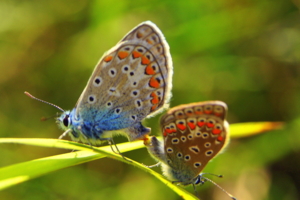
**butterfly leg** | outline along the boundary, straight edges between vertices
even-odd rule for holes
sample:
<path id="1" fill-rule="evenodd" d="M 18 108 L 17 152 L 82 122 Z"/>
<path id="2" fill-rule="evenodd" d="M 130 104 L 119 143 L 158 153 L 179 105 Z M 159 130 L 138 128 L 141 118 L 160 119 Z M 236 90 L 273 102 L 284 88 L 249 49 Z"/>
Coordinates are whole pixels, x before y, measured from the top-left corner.
<path id="1" fill-rule="evenodd" d="M 103 138 L 100 140 L 107 140 L 111 148 L 112 152 L 116 153 L 114 154 L 120 154 L 118 155 L 122 156 L 123 159 L 129 162 L 133 162 L 129 160 L 120 152 L 120 151 L 113 139 L 114 138 Z M 114 145 L 115 149 L 113 147 Z M 116 148 L 116 152 L 115 150 Z"/>
<path id="2" fill-rule="evenodd" d="M 163 145 L 155 136 L 153 136 L 150 138 L 150 142 L 144 143 L 146 146 L 149 153 L 156 159 L 163 162 L 163 163 L 167 163 L 167 160 L 166 155 L 164 150 Z"/>
<path id="3" fill-rule="evenodd" d="M 157 167 L 161 165 L 161 162 L 158 162 L 158 163 L 151 165 L 144 165 L 145 167 L 150 168 Z"/>
<path id="4" fill-rule="evenodd" d="M 196 184 L 192 183 L 195 195 L 198 197 L 199 197 L 198 194 L 197 190 L 196 189 Z"/>
<path id="5" fill-rule="evenodd" d="M 116 154 L 120 154 L 121 156 L 121 154 L 117 146 L 112 138 L 108 138 L 108 142 L 111 148 L 112 152 L 114 152 Z M 113 144 L 117 150 L 116 152 L 114 148 L 113 148 Z"/>
<path id="6" fill-rule="evenodd" d="M 77 142 L 82 141 L 84 143 L 86 143 L 90 145 L 91 146 L 92 146 L 91 142 L 89 140 L 84 134 L 80 133 L 79 135 L 73 132 L 72 133 L 72 129 L 69 129 L 65 131 L 58 139 L 62 139 L 68 135 L 68 132 L 69 134 L 71 132 L 70 136 L 73 141 Z"/>
<path id="7" fill-rule="evenodd" d="M 159 162 L 153 165 L 147 166 L 146 167 L 150 168 L 159 166 L 161 163 L 162 162 L 167 163 L 162 143 L 154 136 L 151 137 L 151 138 L 145 141 L 144 142 L 145 146 L 146 146 L 148 151 L 154 158 L 159 160 Z"/>
<path id="8" fill-rule="evenodd" d="M 67 137 L 67 134 L 73 130 L 69 129 L 65 131 L 58 139 L 61 139 L 65 137 L 66 135 Z"/>

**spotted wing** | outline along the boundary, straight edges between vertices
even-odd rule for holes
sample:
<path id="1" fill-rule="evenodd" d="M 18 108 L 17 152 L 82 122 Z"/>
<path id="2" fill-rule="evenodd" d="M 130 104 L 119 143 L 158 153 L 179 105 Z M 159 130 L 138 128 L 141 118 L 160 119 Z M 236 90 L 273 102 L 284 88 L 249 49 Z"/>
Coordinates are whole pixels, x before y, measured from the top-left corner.
<path id="1" fill-rule="evenodd" d="M 222 148 L 224 148 L 229 139 L 228 132 L 228 124 L 225 119 L 227 108 L 225 103 L 218 101 L 209 101 L 207 102 L 203 102 L 183 105 L 170 109 L 167 114 L 162 117 L 160 122 L 164 140 L 164 147 L 168 163 L 173 170 L 181 173 L 182 181 L 187 181 L 183 178 L 191 179 L 197 176 L 201 172 L 208 162 L 220 152 Z"/>
<path id="2" fill-rule="evenodd" d="M 90 121 L 91 126 L 96 125 L 98 130 L 116 130 L 129 128 L 131 133 L 130 138 L 132 140 L 137 139 L 138 130 L 131 130 L 140 128 L 140 122 L 146 117 L 159 111 L 167 105 L 170 97 L 172 70 L 172 63 L 168 45 L 163 35 L 156 25 L 148 21 L 140 24 L 131 31 L 114 47 L 104 54 L 95 68 L 93 73 L 76 106 L 76 116 L 81 119 Z M 137 128 L 133 127 L 137 124 Z"/>

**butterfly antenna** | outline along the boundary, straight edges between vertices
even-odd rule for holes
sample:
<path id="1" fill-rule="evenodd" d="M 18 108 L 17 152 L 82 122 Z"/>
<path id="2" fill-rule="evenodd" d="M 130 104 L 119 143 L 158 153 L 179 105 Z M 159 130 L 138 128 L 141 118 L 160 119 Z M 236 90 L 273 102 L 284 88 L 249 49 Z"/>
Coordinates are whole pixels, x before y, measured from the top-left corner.
<path id="1" fill-rule="evenodd" d="M 216 186 L 229 196 L 231 198 L 234 200 L 237 200 L 237 198 L 236 198 L 224 189 L 219 185 L 210 179 L 202 176 L 203 175 L 207 174 L 216 176 L 222 178 L 220 177 L 224 177 L 222 175 L 218 175 L 209 173 L 202 173 L 201 175 L 201 179 L 205 179 L 203 180 L 208 181 L 210 182 Z"/>
<path id="2" fill-rule="evenodd" d="M 56 105 L 48 102 L 35 97 L 29 93 L 25 91 L 24 93 L 31 98 L 39 101 L 52 106 L 58 109 L 63 112 L 65 112 L 63 109 Z"/>
<path id="3" fill-rule="evenodd" d="M 223 175 L 214 174 L 210 173 L 201 173 L 201 175 L 210 175 L 215 176 L 221 178 L 223 178 Z"/>

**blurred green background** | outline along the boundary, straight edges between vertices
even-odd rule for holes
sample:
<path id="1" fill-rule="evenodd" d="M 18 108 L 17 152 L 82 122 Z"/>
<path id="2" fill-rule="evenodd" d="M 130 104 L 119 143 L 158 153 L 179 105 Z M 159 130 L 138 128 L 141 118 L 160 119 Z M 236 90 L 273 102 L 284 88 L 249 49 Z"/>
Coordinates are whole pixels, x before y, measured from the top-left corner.
<path id="1" fill-rule="evenodd" d="M 151 20 L 161 29 L 170 45 L 174 66 L 172 107 L 181 104 L 209 100 L 221 100 L 226 102 L 229 108 L 228 121 L 232 123 L 255 121 L 283 121 L 287 123 L 284 129 L 246 138 L 233 139 L 225 152 L 208 164 L 204 171 L 224 175 L 222 179 L 212 177 L 218 184 L 241 200 L 293 200 L 300 199 L 300 66 L 300 29 L 299 0 L 218 0 L 214 1 L 194 0 L 115 1 L 62 0 L 42 1 L 37 0 L 25 1 L 0 0 L 0 60 L 1 64 L 0 83 L 0 137 L 43 138 L 58 138 L 62 132 L 51 119 L 45 122 L 39 121 L 42 116 L 49 117 L 57 113 L 57 109 L 26 97 L 22 92 L 27 91 L 40 98 L 56 104 L 65 109 L 73 108 L 95 66 L 102 54 L 113 46 L 130 30 L 143 21 Z M 13 187 L 0 192 L 0 198 L 13 200 L 58 199 L 86 200 L 101 199 L 141 199 L 145 200 L 182 199 L 161 182 L 131 166 L 109 159 L 102 159 L 88 163 L 58 171 Z M 1 154 L 0 167 L 34 159 L 69 152 L 65 150 L 8 144 L 0 144 Z M 198 188 L 201 199 L 230 199 L 216 187 L 209 183 Z M 150 165 L 155 163 L 144 148 L 124 155 L 142 163 Z M 154 134 L 159 135 L 158 116 L 145 121 L 146 125 L 152 128 Z M 116 142 L 127 141 L 123 138 L 116 138 Z M 193 187 L 187 187 L 191 192 Z"/>

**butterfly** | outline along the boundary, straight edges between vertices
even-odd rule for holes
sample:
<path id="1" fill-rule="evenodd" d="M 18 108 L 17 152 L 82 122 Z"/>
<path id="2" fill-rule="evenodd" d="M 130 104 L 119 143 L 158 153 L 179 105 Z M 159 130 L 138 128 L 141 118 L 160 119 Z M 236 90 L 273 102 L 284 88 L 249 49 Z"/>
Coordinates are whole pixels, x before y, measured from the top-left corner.
<path id="1" fill-rule="evenodd" d="M 163 116 L 161 118 L 160 123 L 163 139 L 163 143 L 153 136 L 147 141 L 145 139 L 145 144 L 149 152 L 152 156 L 160 161 L 164 175 L 174 183 L 178 183 L 182 185 L 197 184 L 202 184 L 207 180 L 201 172 L 211 159 L 212 159 L 229 143 L 229 136 L 228 123 L 225 118 L 227 111 L 227 107 L 225 103 L 220 101 L 209 101 L 205 102 L 193 103 L 178 106 L 171 109 Z"/>
<path id="2" fill-rule="evenodd" d="M 96 146 L 100 145 L 104 141 L 112 141 L 113 135 L 118 134 L 127 136 L 130 141 L 141 139 L 150 132 L 150 128 L 144 127 L 141 122 L 145 118 L 156 114 L 167 107 L 171 94 L 173 69 L 169 46 L 162 33 L 156 25 L 148 20 L 140 24 L 133 29 L 119 42 L 112 48 L 104 54 L 96 66 L 86 86 L 73 109 L 69 111 L 65 111 L 57 106 L 55 106 L 64 112 L 57 119 L 58 126 L 65 131 L 60 138 L 69 135 L 72 140 L 81 142 Z M 28 93 L 24 92 L 31 97 L 37 99 Z"/>

